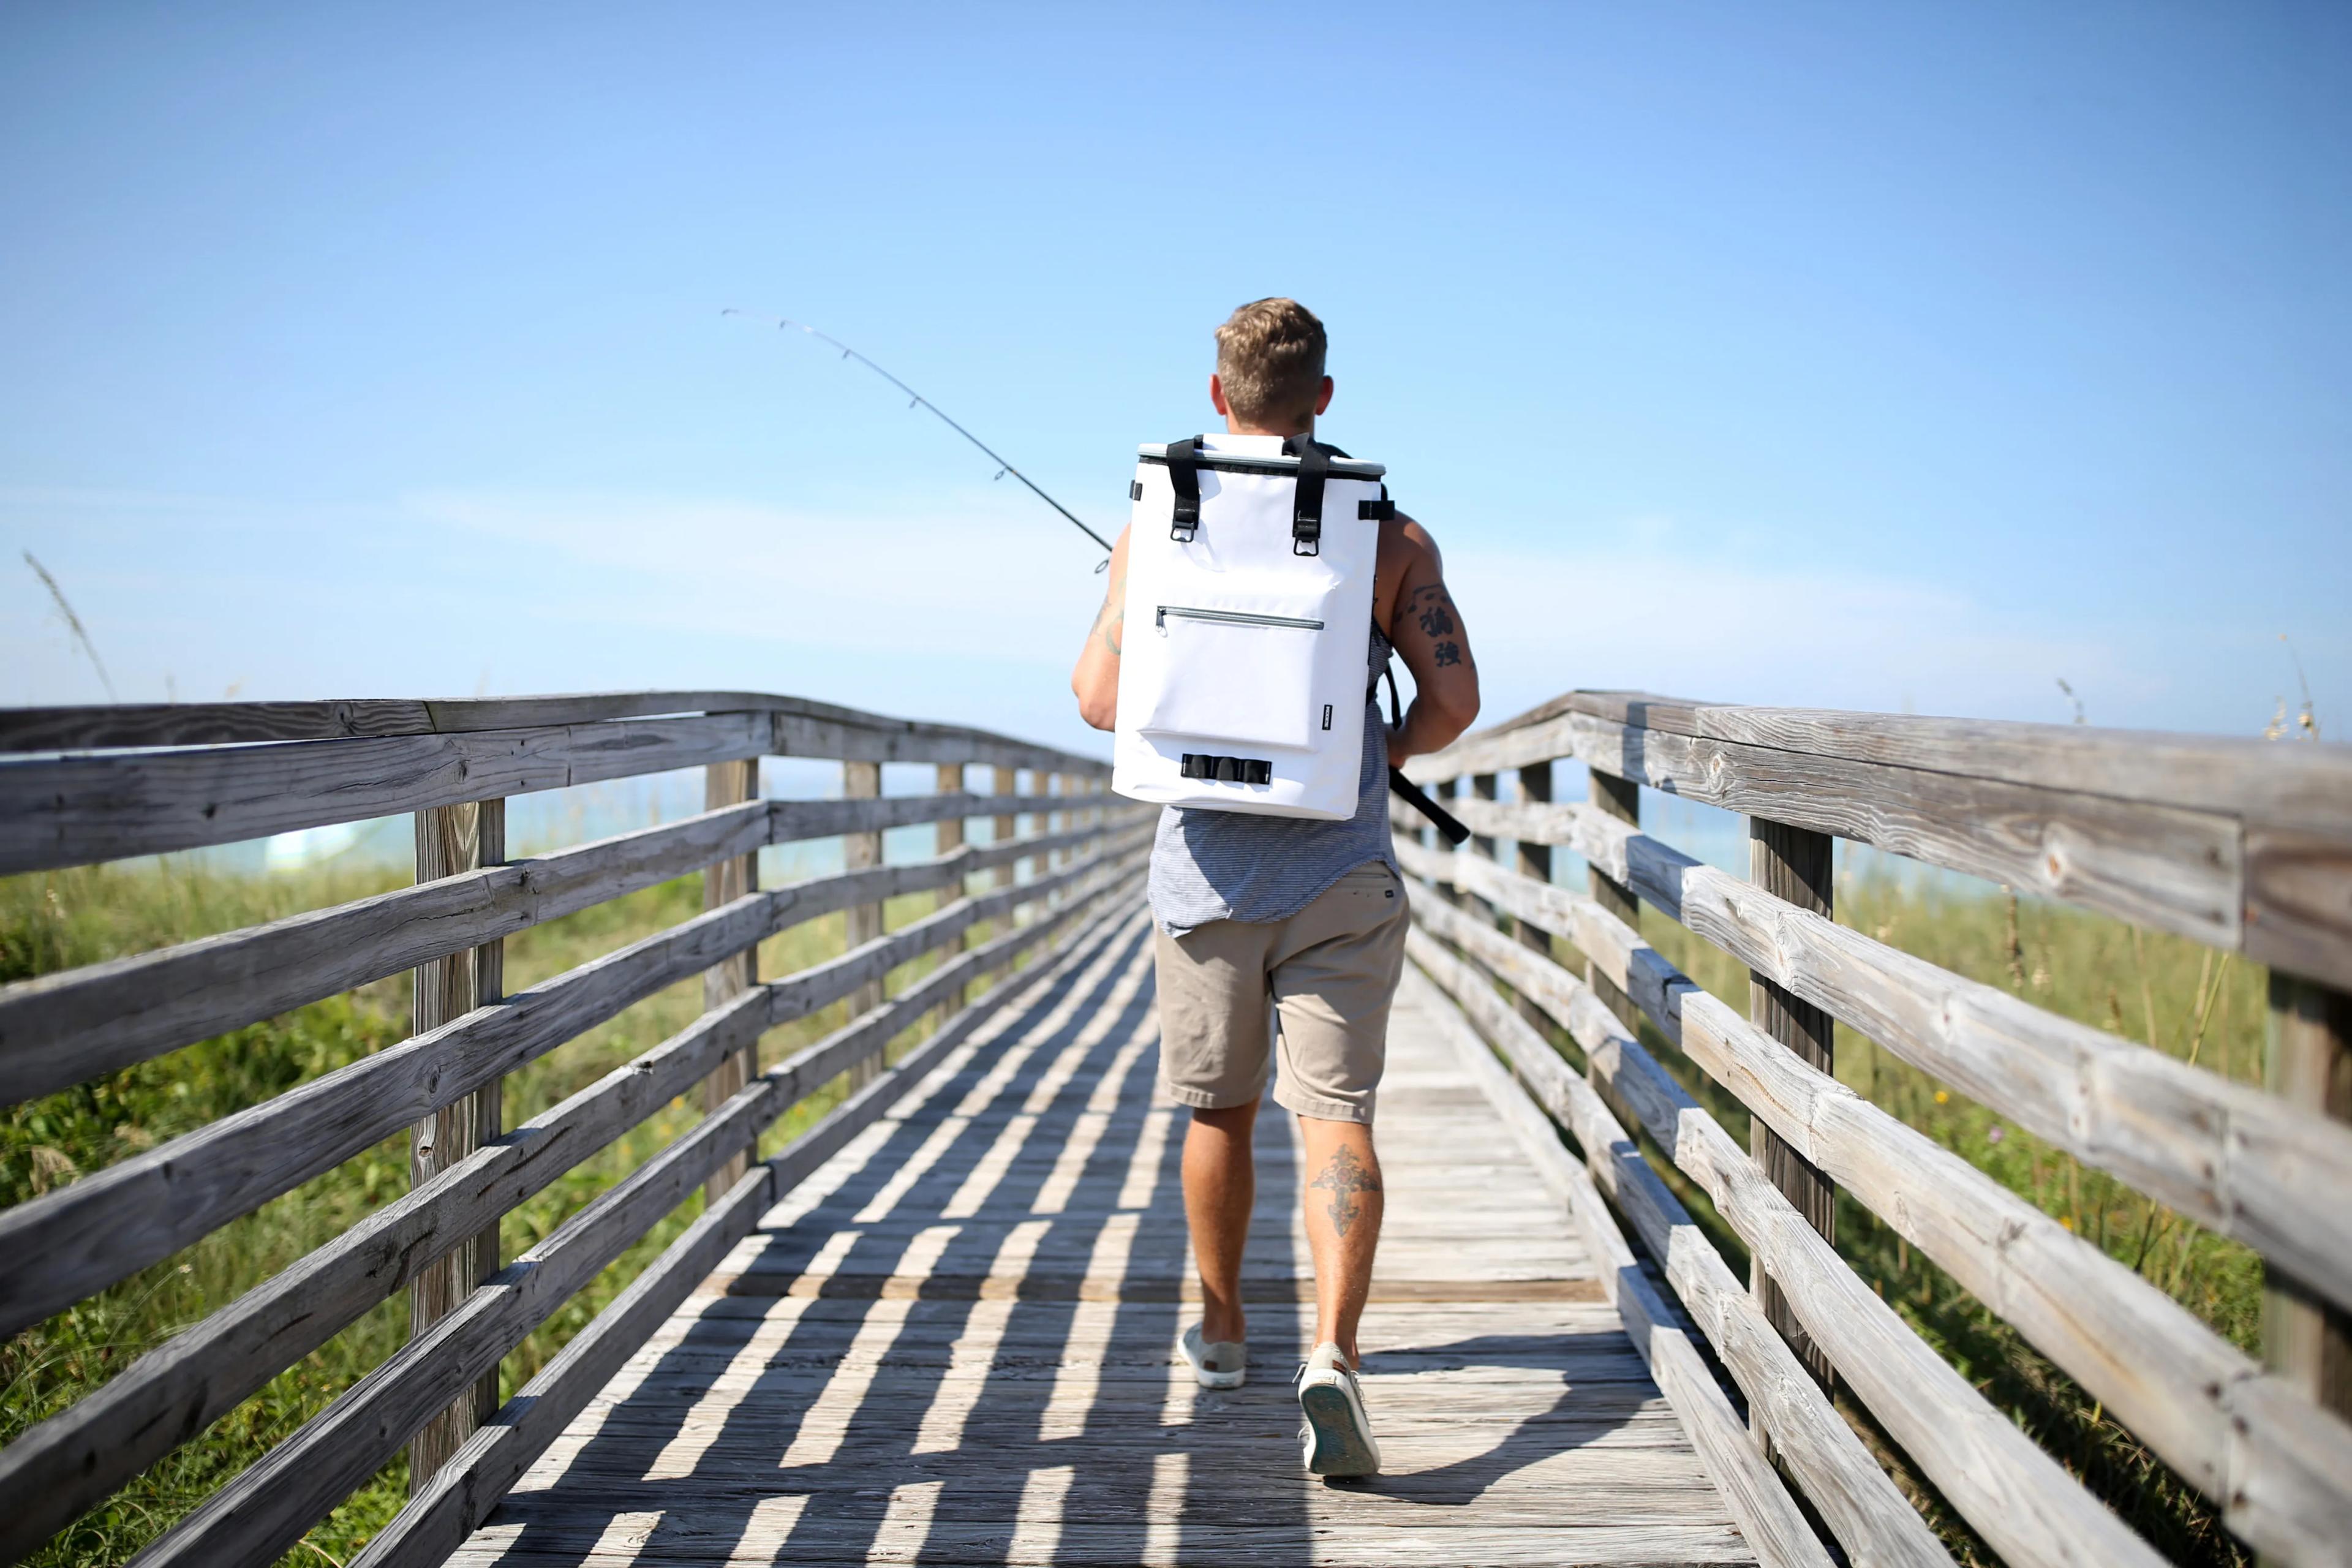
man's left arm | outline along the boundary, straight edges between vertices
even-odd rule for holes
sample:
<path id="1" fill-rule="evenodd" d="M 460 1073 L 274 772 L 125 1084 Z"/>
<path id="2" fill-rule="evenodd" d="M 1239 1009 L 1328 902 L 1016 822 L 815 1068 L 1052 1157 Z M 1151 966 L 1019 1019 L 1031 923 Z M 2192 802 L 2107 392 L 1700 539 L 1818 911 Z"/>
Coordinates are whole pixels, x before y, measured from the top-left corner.
<path id="1" fill-rule="evenodd" d="M 1094 728 L 1108 731 L 1116 728 L 1121 651 L 1125 634 L 1125 604 L 1129 531 L 1123 529 L 1115 544 L 1108 566 L 1106 596 L 1073 673 L 1072 685 L 1083 721 Z"/>
<path id="2" fill-rule="evenodd" d="M 1480 709 L 1479 679 L 1464 619 L 1444 582 L 1442 558 L 1433 540 L 1416 521 L 1400 516 L 1392 525 L 1398 529 L 1399 586 L 1390 612 L 1389 638 L 1415 680 L 1415 696 L 1401 728 L 1390 731 L 1388 745 L 1391 766 L 1401 766 L 1405 758 L 1443 749 L 1470 727 Z"/>

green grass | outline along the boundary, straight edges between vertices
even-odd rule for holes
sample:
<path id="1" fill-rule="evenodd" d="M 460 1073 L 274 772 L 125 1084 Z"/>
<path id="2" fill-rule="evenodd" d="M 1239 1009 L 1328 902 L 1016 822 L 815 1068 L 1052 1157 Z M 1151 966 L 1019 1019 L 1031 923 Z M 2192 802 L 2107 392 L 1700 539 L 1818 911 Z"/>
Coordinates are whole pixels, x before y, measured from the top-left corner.
<path id="1" fill-rule="evenodd" d="M 406 1038 L 409 982 L 403 974 L 10 1110 L 0 1123 L 0 1205 L 14 1205 Z M 405 1135 L 381 1143 L 168 1259 L 0 1345 L 0 1443 L 74 1403 L 141 1355 L 409 1189 Z M 0 879 L 0 983 L 41 974 L 379 892 L 406 879 L 364 870 L 260 878 L 220 875 L 168 861 L 132 868 L 86 868 Z M 121 1562 L 312 1416 L 406 1341 L 409 1319 L 404 1289 L 362 1318 L 27 1560 L 42 1568 Z M 509 1126 L 531 1118 L 689 1023 L 702 1005 L 698 978 L 649 998 L 507 1079 L 503 1100 Z M 520 933 L 507 942 L 506 984 L 515 992 L 700 911 L 699 879 L 687 878 Z M 688 1096 L 665 1109 L 504 1218 L 500 1255 L 509 1259 L 545 1238 L 563 1219 L 695 1122 L 699 1102 Z M 505 1358 L 501 1393 L 510 1396 L 699 1214 L 698 1195 L 668 1216 Z M 404 1457 L 394 1459 L 283 1560 L 288 1563 L 344 1563 L 399 1510 L 408 1489 Z M 837 914 L 782 931 L 761 946 L 761 974 L 785 974 L 843 951 L 846 922 Z M 768 1035 L 761 1057 L 769 1064 L 847 1021 L 845 1003 Z M 761 1142 L 771 1153 L 841 1099 L 839 1081 L 798 1106 Z M 936 894 L 894 900 L 885 911 L 891 930 L 930 911 Z M 896 972 L 894 992 L 938 963 L 934 956 Z"/>
<path id="2" fill-rule="evenodd" d="M 2059 1015 L 2141 1041 L 2231 1079 L 2262 1082 L 2265 972 L 2183 939 L 2143 932 L 2094 914 L 1995 897 L 1939 896 L 1867 878 L 1841 880 L 1836 899 L 1839 921 L 1969 978 L 2002 987 Z M 2248 1563 L 2252 1559 L 2222 1528 L 2217 1511 L 2016 1332 L 1849 1195 L 1839 1194 L 1837 1247 L 1858 1274 L 1990 1399 L 2172 1562 L 2200 1564 Z M 2173 1296 L 2223 1337 L 2259 1358 L 2262 1268 L 2252 1251 L 2190 1222 L 1971 1101 L 1841 1026 L 1836 1031 L 1835 1072 L 1840 1080 L 1990 1174 Z M 1745 967 L 1654 911 L 1643 912 L 1643 934 L 1706 990 L 1744 1010 L 1749 1002 Z M 1998 1562 L 1849 1398 L 1841 1402 L 1963 1563 Z M 1643 1020 L 1642 1039 L 1741 1142 L 1749 1137 L 1748 1112 Z M 1652 1148 L 1651 1159 L 1743 1275 L 1747 1253 L 1704 1196 Z"/>

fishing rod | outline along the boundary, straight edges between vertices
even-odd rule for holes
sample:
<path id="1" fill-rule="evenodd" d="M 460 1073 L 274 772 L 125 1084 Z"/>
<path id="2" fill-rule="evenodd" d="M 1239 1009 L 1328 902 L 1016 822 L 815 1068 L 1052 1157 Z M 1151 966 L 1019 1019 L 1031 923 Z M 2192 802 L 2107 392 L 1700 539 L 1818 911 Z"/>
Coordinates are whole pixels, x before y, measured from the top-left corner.
<path id="1" fill-rule="evenodd" d="M 720 314 L 741 316 L 751 320 L 774 319 L 779 330 L 797 330 L 841 351 L 844 360 L 856 360 L 910 397 L 909 407 L 922 406 L 999 465 L 997 479 L 1008 473 L 1108 553 L 1114 547 L 1014 466 L 934 404 L 873 361 L 829 335 L 811 326 L 787 319 L 758 317 L 740 310 L 726 307 Z"/>
<path id="2" fill-rule="evenodd" d="M 1013 466 L 937 405 L 876 363 L 835 338 L 809 325 L 786 319 L 764 317 L 734 308 L 724 308 L 720 314 L 774 321 L 780 330 L 797 330 L 840 351 L 844 360 L 856 360 L 910 397 L 909 408 L 922 406 L 1000 466 L 997 479 L 1009 473 L 1108 553 L 1114 547 Z M 1469 837 L 1469 830 L 1412 783 L 1393 765 L 1388 769 L 1391 790 L 1421 813 L 1452 844 L 1459 846 Z M 1392 675 L 1390 679 L 1391 703 L 1396 700 Z M 1108 557 L 1094 569 L 1099 574 L 1108 564 Z"/>

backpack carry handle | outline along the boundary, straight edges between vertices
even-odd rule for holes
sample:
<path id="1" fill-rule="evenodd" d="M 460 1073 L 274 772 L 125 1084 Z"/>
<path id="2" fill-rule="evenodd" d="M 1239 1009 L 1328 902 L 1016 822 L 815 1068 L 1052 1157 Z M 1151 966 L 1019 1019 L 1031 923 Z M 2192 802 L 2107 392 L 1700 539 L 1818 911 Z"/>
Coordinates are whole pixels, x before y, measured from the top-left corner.
<path id="1" fill-rule="evenodd" d="M 1286 439 L 1286 447 L 1296 451 L 1298 462 L 1293 512 L 1293 554 L 1310 557 L 1319 555 L 1324 492 L 1330 464 L 1330 450 L 1304 435 Z"/>
<path id="2" fill-rule="evenodd" d="M 1167 444 L 1166 457 L 1174 499 L 1170 538 L 1177 542 L 1191 543 L 1196 536 L 1200 522 L 1201 493 L 1200 489 L 1198 454 L 1203 437 L 1197 436 Z"/>

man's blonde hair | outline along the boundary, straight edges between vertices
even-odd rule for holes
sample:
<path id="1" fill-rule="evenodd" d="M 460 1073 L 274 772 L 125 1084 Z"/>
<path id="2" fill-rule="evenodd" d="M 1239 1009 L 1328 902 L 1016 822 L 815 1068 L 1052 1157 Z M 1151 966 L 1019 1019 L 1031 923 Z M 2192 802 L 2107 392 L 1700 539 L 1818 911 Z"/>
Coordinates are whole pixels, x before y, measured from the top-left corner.
<path id="1" fill-rule="evenodd" d="M 1303 427 L 1311 424 L 1325 370 L 1328 337 L 1321 321 L 1295 300 L 1286 298 L 1267 298 L 1243 305 L 1216 331 L 1218 374 L 1230 411 L 1247 424 L 1294 423 Z"/>

